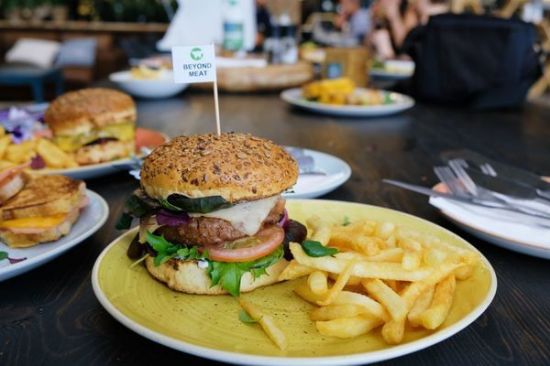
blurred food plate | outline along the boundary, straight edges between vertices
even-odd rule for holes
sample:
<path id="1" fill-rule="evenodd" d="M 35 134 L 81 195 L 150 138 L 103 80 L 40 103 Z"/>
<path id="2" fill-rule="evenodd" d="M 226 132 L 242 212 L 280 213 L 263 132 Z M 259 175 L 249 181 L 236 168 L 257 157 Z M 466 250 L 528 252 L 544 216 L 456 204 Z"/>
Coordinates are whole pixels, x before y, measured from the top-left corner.
<path id="1" fill-rule="evenodd" d="M 550 259 L 550 228 L 529 224 L 522 220 L 504 220 L 502 216 L 503 214 L 500 210 L 492 209 L 449 200 L 441 197 L 431 197 L 429 202 L 433 206 L 439 209 L 442 214 L 457 225 L 466 231 L 486 241 L 506 249 L 533 256 Z M 445 189 L 443 184 L 441 183 L 433 188 L 437 190 Z M 508 216 L 515 214 L 508 212 L 503 213 Z"/>
<path id="2" fill-rule="evenodd" d="M 413 107 L 415 103 L 411 97 L 402 94 L 380 90 L 380 92 L 385 93 L 389 102 L 383 104 L 365 105 L 344 105 L 328 104 L 306 100 L 303 96 L 301 88 L 294 88 L 286 90 L 281 93 L 281 98 L 288 103 L 294 106 L 318 113 L 322 114 L 346 117 L 375 117 L 395 114 L 406 110 Z M 370 91 L 369 89 L 360 88 L 356 88 L 357 93 L 366 93 Z"/>
<path id="3" fill-rule="evenodd" d="M 162 69 L 157 76 L 150 78 L 136 79 L 131 71 L 122 71 L 114 73 L 109 76 L 110 81 L 116 83 L 121 89 L 130 94 L 137 97 L 148 98 L 164 98 L 174 96 L 187 88 L 188 84 L 176 84 L 173 79 L 173 74 L 171 70 Z"/>
<path id="4" fill-rule="evenodd" d="M 313 78 L 314 74 L 312 64 L 305 62 L 298 62 L 294 64 L 268 64 L 262 67 L 262 61 L 257 61 L 247 66 L 238 66 L 241 62 L 237 60 L 230 63 L 224 61 L 224 65 L 229 65 L 232 67 L 221 67 L 218 64 L 217 73 L 217 81 L 219 91 L 230 93 L 241 93 L 265 91 L 277 91 L 298 86 L 307 82 Z M 212 90 L 211 83 L 198 83 L 193 85 L 193 88 L 205 90 Z"/>
<path id="5" fill-rule="evenodd" d="M 138 231 L 134 229 L 121 236 L 109 245 L 98 258 L 92 271 L 92 281 L 95 294 L 102 306 L 117 320 L 130 329 L 146 338 L 177 350 L 205 358 L 236 364 L 260 365 L 356 365 L 377 362 L 394 358 L 426 348 L 449 338 L 475 321 L 488 307 L 496 292 L 496 276 L 489 262 L 483 257 L 470 279 L 456 283 L 456 294 L 448 317 L 438 330 L 430 331 L 419 328 L 407 329 L 403 343 L 395 346 L 387 345 L 378 330 L 350 339 L 342 339 L 320 335 L 308 315 L 312 306 L 296 296 L 292 290 L 304 279 L 300 279 L 261 288 L 244 295 L 247 301 L 261 305 L 281 327 L 288 341 L 287 351 L 282 351 L 273 344 L 258 327 L 247 325 L 239 320 L 239 304 L 235 298 L 228 296 L 214 296 L 192 295 L 174 292 L 151 277 L 142 265 L 130 268 L 132 261 L 126 257 L 127 246 Z M 316 200 L 288 200 L 287 207 L 290 217 L 302 222 L 313 215 L 321 215 L 330 222 L 339 224 L 344 216 L 351 220 L 372 219 L 393 222 L 436 237 L 449 243 L 463 248 L 476 249 L 458 236 L 432 223 L 410 215 L 385 208 L 345 202 Z"/>
<path id="6" fill-rule="evenodd" d="M 413 76 L 415 68 L 415 62 L 408 60 L 388 60 L 372 67 L 369 71 L 369 75 L 373 80 L 388 81 L 393 81 L 404 80 L 409 78 Z"/>
<path id="7" fill-rule="evenodd" d="M 125 170 L 128 170 L 124 167 L 134 163 L 135 159 L 144 156 L 143 151 L 153 148 L 160 145 L 169 140 L 168 136 L 160 132 L 143 128 L 136 128 L 136 150 L 137 154 L 135 158 L 130 157 L 97 164 L 80 166 L 75 168 L 59 169 L 45 169 L 33 170 L 33 172 L 40 174 L 56 174 L 68 176 L 77 179 L 86 179 L 95 178 Z"/>
<path id="8" fill-rule="evenodd" d="M 313 198 L 321 196 L 334 190 L 346 182 L 351 177 L 351 168 L 345 161 L 335 156 L 318 151 L 294 147 L 284 147 L 298 162 L 300 175 L 296 184 L 289 190 L 282 194 L 286 198 Z"/>
<path id="9" fill-rule="evenodd" d="M 89 204 L 82 211 L 77 221 L 73 226 L 69 234 L 54 242 L 39 244 L 35 246 L 27 248 L 12 248 L 0 242 L 0 252 L 7 252 L 9 258 L 21 261 L 12 264 L 6 259 L 0 261 L 0 282 L 31 270 L 39 266 L 52 260 L 71 248 L 82 242 L 101 228 L 108 217 L 109 211 L 107 204 L 103 198 L 93 191 L 87 190 L 87 196 L 89 200 Z"/>

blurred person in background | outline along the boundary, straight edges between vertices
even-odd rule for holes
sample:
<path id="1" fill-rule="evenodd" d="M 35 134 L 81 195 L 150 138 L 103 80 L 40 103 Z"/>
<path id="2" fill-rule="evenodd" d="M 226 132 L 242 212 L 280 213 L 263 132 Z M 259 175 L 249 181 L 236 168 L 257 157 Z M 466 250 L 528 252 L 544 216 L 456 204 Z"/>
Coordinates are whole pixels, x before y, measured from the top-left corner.
<path id="1" fill-rule="evenodd" d="M 256 40 L 255 51 L 260 53 L 263 49 L 264 41 L 271 33 L 272 24 L 271 23 L 271 15 L 267 6 L 268 0 L 256 0 Z"/>
<path id="2" fill-rule="evenodd" d="M 375 25 L 373 33 L 368 42 L 378 56 L 383 59 L 392 58 L 398 53 L 406 37 L 413 28 L 427 23 L 430 16 L 450 12 L 449 4 L 444 0 L 377 0 L 372 7 L 372 20 Z"/>
<path id="3" fill-rule="evenodd" d="M 340 29 L 351 37 L 362 43 L 365 38 L 371 29 L 371 16 L 369 10 L 366 8 L 362 7 L 362 0 L 340 0 L 339 4 L 340 8 L 337 16 L 335 20 L 335 25 Z"/>

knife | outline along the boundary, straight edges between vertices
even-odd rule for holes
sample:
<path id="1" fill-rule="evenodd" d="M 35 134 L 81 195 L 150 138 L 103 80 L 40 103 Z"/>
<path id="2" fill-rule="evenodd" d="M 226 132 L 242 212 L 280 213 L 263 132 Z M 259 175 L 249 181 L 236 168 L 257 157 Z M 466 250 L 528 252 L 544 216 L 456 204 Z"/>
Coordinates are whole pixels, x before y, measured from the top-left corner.
<path id="1" fill-rule="evenodd" d="M 495 161 L 471 150 L 455 150 L 441 153 L 441 157 L 447 164 L 450 160 L 459 159 L 463 159 L 468 163 L 469 167 L 481 171 L 483 165 L 489 165 L 493 170 L 495 174 L 494 176 L 500 179 L 514 182 L 531 188 L 541 196 L 546 198 L 550 198 L 550 183 L 546 182 L 538 175 L 526 170 Z"/>
<path id="2" fill-rule="evenodd" d="M 550 226 L 550 215 L 540 214 L 522 211 L 506 205 L 496 202 L 477 199 L 473 197 L 463 196 L 459 196 L 447 193 L 439 192 L 432 189 L 417 185 L 407 183 L 390 179 L 383 179 L 383 182 L 405 189 L 418 193 L 429 196 L 446 198 L 451 200 L 493 209 L 502 209 L 529 216 L 531 216 L 547 220 L 549 224 L 544 224 Z"/>

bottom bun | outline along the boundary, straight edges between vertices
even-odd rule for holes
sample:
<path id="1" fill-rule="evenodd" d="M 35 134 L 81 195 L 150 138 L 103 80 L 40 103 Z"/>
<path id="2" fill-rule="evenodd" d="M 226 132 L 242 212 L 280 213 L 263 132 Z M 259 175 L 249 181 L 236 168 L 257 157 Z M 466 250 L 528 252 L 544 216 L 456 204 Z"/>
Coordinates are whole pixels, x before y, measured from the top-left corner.
<path id="1" fill-rule="evenodd" d="M 150 256 L 145 259 L 146 268 L 156 279 L 164 283 L 170 288 L 177 291 L 194 294 L 201 294 L 212 295 L 227 294 L 228 292 L 218 285 L 211 287 L 211 280 L 207 273 L 206 269 L 199 268 L 196 261 L 183 261 L 173 259 L 159 266 L 154 265 L 154 259 Z M 279 275 L 284 270 L 288 263 L 285 259 L 282 259 L 266 269 L 267 273 L 255 279 L 250 272 L 245 273 L 241 279 L 241 292 L 248 292 L 260 287 L 269 285 L 278 282 Z"/>
<path id="2" fill-rule="evenodd" d="M 128 157 L 135 152 L 135 141 L 115 141 L 112 140 L 84 146 L 75 152 L 75 160 L 80 165 L 96 164 L 122 158 Z"/>

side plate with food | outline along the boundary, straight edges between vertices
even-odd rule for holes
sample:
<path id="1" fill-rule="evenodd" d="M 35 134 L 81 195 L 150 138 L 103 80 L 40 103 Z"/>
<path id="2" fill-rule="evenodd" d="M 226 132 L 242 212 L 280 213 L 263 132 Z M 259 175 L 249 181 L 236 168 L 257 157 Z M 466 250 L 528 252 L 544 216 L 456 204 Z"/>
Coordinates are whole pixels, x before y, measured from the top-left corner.
<path id="1" fill-rule="evenodd" d="M 86 195 L 88 199 L 88 205 L 81 211 L 80 216 L 67 235 L 53 242 L 39 244 L 28 248 L 12 248 L 1 242 L 0 243 L 0 253 L 6 253 L 4 259 L 0 261 L 0 281 L 2 281 L 27 272 L 41 265 L 50 261 L 82 242 L 102 227 L 108 217 L 109 211 L 108 205 L 103 198 L 93 191 L 87 190 Z"/>
<path id="2" fill-rule="evenodd" d="M 413 107 L 415 103 L 411 97 L 401 94 L 393 92 L 360 88 L 355 89 L 356 95 L 367 95 L 375 93 L 379 93 L 384 102 L 376 104 L 332 104 L 309 100 L 304 97 L 302 89 L 298 88 L 285 90 L 281 94 L 281 98 L 288 103 L 294 106 L 314 112 L 322 114 L 346 117 L 376 117 L 389 115 L 399 113 Z"/>

